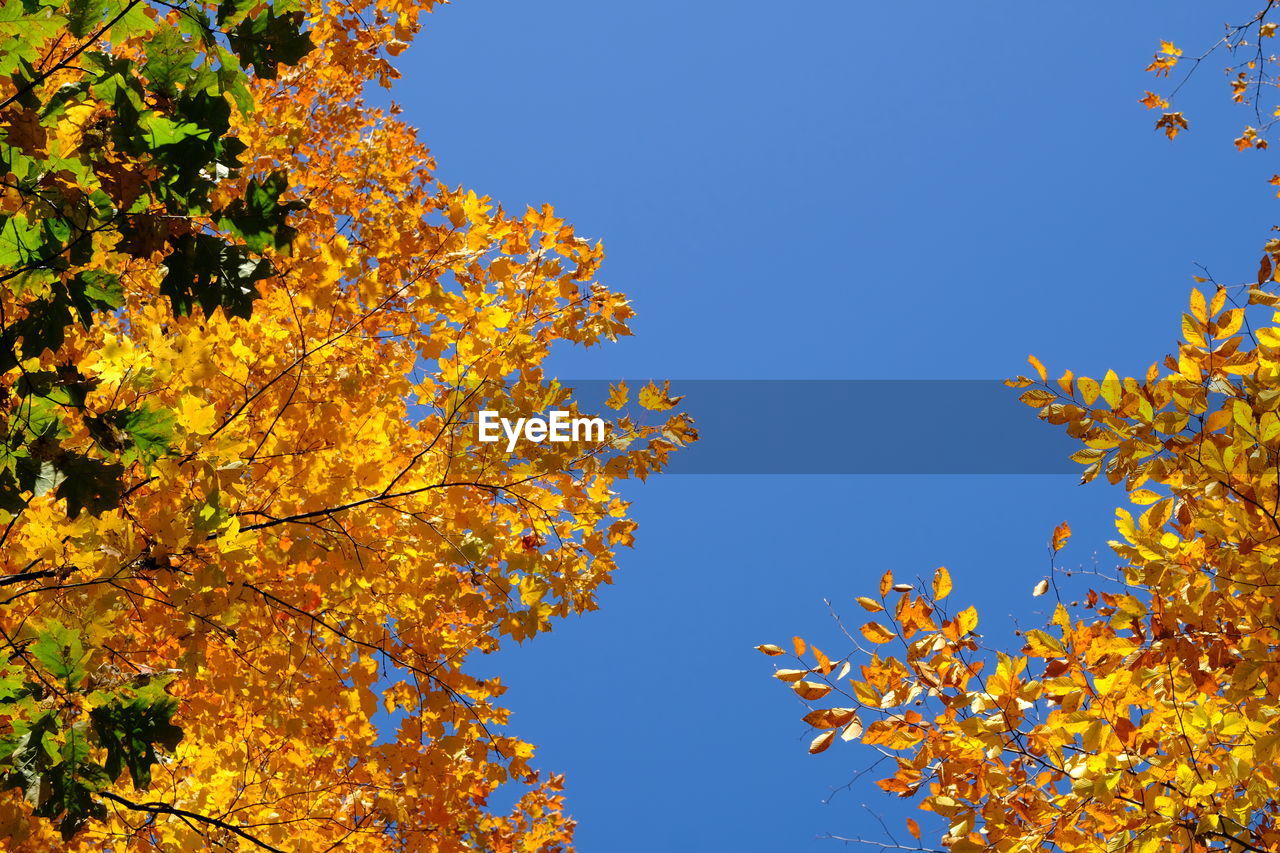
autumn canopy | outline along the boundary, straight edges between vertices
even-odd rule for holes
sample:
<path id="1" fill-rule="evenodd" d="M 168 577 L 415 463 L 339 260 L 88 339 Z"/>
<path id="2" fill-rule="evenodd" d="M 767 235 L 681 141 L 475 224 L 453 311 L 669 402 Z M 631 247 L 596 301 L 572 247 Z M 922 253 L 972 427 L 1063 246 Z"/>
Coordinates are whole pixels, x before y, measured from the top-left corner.
<path id="1" fill-rule="evenodd" d="M 468 676 L 468 656 L 543 633 L 558 616 L 590 609 L 634 527 L 613 482 L 659 469 L 674 446 L 695 437 L 681 414 L 650 430 L 616 417 L 606 444 L 523 446 L 513 454 L 475 442 L 474 409 L 576 410 L 570 391 L 544 376 L 540 365 L 555 341 L 589 345 L 628 334 L 629 304 L 594 280 L 603 252 L 548 208 L 511 215 L 474 193 L 437 183 L 430 153 L 396 114 L 364 105 L 364 87 L 396 80 L 394 64 L 434 2 L 145 2 L 141 0 L 15 0 L 0 7 L 0 360 L 5 374 L 0 391 L 0 772 L 0 845 L 9 850 L 559 850 L 569 845 L 574 824 L 561 812 L 560 782 L 531 768 L 532 746 L 505 732 L 501 682 Z M 519 787 L 511 811 L 490 810 L 489 797 L 502 785 Z M 672 402 L 650 390 L 656 409 Z"/>
<path id="2" fill-rule="evenodd" d="M 542 772 L 508 716 L 502 679 L 479 677 L 475 657 L 547 632 L 563 617 L 591 610 L 637 529 L 619 481 L 649 477 L 698 435 L 666 385 L 614 386 L 603 411 L 591 411 L 545 367 L 553 350 L 611 342 L 630 333 L 630 303 L 597 280 L 604 252 L 547 205 L 513 212 L 474 192 L 438 181 L 431 152 L 395 106 L 369 106 L 371 87 L 393 90 L 398 62 L 439 0 L 0 0 L 0 849 L 8 851 L 564 851 L 575 839 L 560 777 Z M 923 811 L 880 848 L 943 851 L 1280 851 L 1280 238 L 1265 243 L 1247 281 L 1196 279 L 1174 350 L 1135 376 L 1080 377 L 1040 363 L 1007 384 L 1043 421 L 1073 438 L 1084 481 L 1104 480 L 1125 490 L 1116 518 L 1118 571 L 1068 575 L 1071 526 L 1045 531 L 1051 564 L 1025 586 L 1046 617 L 1003 650 L 979 634 L 981 616 L 946 568 L 884 574 L 843 613 L 849 648 L 824 650 L 801 638 L 758 646 L 800 703 L 813 754 L 844 746 L 882 760 L 879 786 Z M 1250 113 L 1233 147 L 1264 158 L 1279 112 L 1275 51 L 1279 12 L 1272 2 L 1199 52 L 1157 40 L 1142 98 L 1164 146 L 1203 128 L 1182 105 L 1196 69 L 1227 59 L 1227 95 Z M 477 429 L 479 411 L 519 417 L 555 411 L 607 419 L 605 434 L 574 443 L 486 442 Z"/>

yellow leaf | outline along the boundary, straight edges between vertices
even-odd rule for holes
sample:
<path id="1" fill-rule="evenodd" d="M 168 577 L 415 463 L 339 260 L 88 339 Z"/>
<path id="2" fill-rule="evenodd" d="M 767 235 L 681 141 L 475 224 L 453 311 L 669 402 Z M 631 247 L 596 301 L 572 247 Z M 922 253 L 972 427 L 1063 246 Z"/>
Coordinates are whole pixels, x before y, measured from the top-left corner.
<path id="1" fill-rule="evenodd" d="M 1202 323 L 1207 323 L 1208 319 L 1208 312 L 1206 300 L 1204 294 L 1197 288 L 1193 288 L 1191 292 L 1190 301 L 1191 312 L 1195 319 Z"/>
<path id="2" fill-rule="evenodd" d="M 820 753 L 827 749 L 834 740 L 835 731 L 826 731 L 814 738 L 809 747 L 810 754 L 815 754 Z"/>
<path id="3" fill-rule="evenodd" d="M 1082 401 L 1087 405 L 1092 405 L 1099 395 L 1100 389 L 1099 383 L 1091 378 L 1082 376 L 1077 379 L 1077 386 L 1080 392 Z"/>
<path id="4" fill-rule="evenodd" d="M 605 403 L 605 405 L 614 410 L 619 410 L 627 404 L 629 392 L 628 386 L 625 381 L 620 381 L 616 384 L 610 384 L 610 393 Z"/>
<path id="5" fill-rule="evenodd" d="M 868 597 L 863 596 L 856 599 L 857 603 L 862 606 L 865 610 L 873 613 L 883 611 L 885 608 L 878 602 Z"/>
<path id="6" fill-rule="evenodd" d="M 893 585 L 893 575 L 891 570 L 885 572 L 882 576 L 879 586 L 879 593 L 883 599 L 890 592 Z"/>
<path id="7" fill-rule="evenodd" d="M 1121 397 L 1121 387 L 1119 379 L 1114 370 L 1109 370 L 1104 377 L 1101 384 L 1100 392 L 1103 398 L 1108 404 L 1113 409 L 1119 405 Z"/>
<path id="8" fill-rule="evenodd" d="M 1219 409 L 1209 414 L 1205 421 L 1204 431 L 1211 433 L 1220 430 L 1232 421 L 1233 413 L 1230 409 Z"/>
<path id="9" fill-rule="evenodd" d="M 951 591 L 953 586 L 949 571 L 944 567 L 939 567 L 935 573 L 932 584 L 933 596 L 935 600 L 941 600 L 947 597 Z"/>
<path id="10" fill-rule="evenodd" d="M 799 681 L 793 685 L 793 690 L 803 699 L 810 701 L 814 701 L 822 698 L 829 693 L 831 689 L 828 685 L 817 682 L 807 681 Z"/>
<path id="11" fill-rule="evenodd" d="M 956 619 L 956 624 L 959 635 L 962 637 L 976 629 L 979 619 L 978 614 L 975 608 L 971 606 L 957 614 Z"/>
<path id="12" fill-rule="evenodd" d="M 217 414 L 215 408 L 194 395 L 184 395 L 179 403 L 177 415 L 177 421 L 189 435 L 206 435 L 212 431 L 217 418 Z"/>
<path id="13" fill-rule="evenodd" d="M 1215 293 L 1208 310 L 1209 316 L 1216 316 L 1225 306 L 1228 293 L 1225 287 L 1219 285 Z"/>
<path id="14" fill-rule="evenodd" d="M 1182 314 L 1182 332 L 1185 341 L 1189 344 L 1202 349 L 1207 346 L 1207 341 L 1204 335 L 1203 327 L 1195 318 L 1188 314 Z"/>
<path id="15" fill-rule="evenodd" d="M 803 655 L 807 647 L 805 642 L 800 636 L 795 636 L 793 639 L 793 646 L 796 656 L 799 657 Z"/>
<path id="16" fill-rule="evenodd" d="M 784 650 L 776 645 L 770 644 L 763 644 L 755 646 L 755 649 L 766 655 L 772 656 L 776 656 L 784 654 Z"/>
<path id="17" fill-rule="evenodd" d="M 671 409 L 682 400 L 684 396 L 670 397 L 670 381 L 666 381 L 660 389 L 652 380 L 640 391 L 638 399 L 641 406 L 647 409 L 660 411 Z"/>
<path id="18" fill-rule="evenodd" d="M 1043 579 L 1037 583 L 1033 589 L 1033 597 L 1040 597 L 1047 593 L 1050 585 L 1048 579 Z"/>
<path id="19" fill-rule="evenodd" d="M 1042 407 L 1050 404 L 1057 400 L 1057 396 L 1054 392 L 1044 389 L 1038 389 L 1034 388 L 1026 391 L 1021 395 L 1019 399 L 1029 406 L 1036 407 Z"/>
<path id="20" fill-rule="evenodd" d="M 1260 432 L 1259 436 L 1262 441 L 1269 442 L 1280 435 L 1280 419 L 1275 412 L 1266 412 L 1261 416 L 1260 423 Z"/>

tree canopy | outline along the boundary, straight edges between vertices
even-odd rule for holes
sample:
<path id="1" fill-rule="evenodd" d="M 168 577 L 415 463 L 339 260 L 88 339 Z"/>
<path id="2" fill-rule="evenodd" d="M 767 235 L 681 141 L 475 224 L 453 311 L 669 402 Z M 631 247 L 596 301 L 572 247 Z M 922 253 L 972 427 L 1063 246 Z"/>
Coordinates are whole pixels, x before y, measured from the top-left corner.
<path id="1" fill-rule="evenodd" d="M 615 414 L 603 443 L 522 445 L 513 453 L 475 439 L 475 410 L 579 410 L 571 391 L 543 373 L 543 361 L 556 341 L 590 346 L 628 334 L 629 302 L 595 281 L 603 247 L 581 236 L 549 207 L 513 214 L 471 191 L 438 183 L 431 154 L 394 106 L 376 110 L 362 100 L 366 85 L 391 86 L 395 63 L 436 1 L 171 3 L 158 0 L 8 0 L 0 10 L 0 404 L 0 774 L 0 845 L 9 850 L 558 850 L 570 845 L 574 824 L 562 813 L 561 780 L 532 766 L 533 747 L 507 731 L 502 682 L 469 675 L 468 658 L 549 630 L 557 617 L 590 609 L 636 530 L 615 481 L 649 475 L 696 432 L 663 389 L 648 387 L 639 402 L 665 414 L 650 428 Z M 487 805 L 502 786 L 517 788 L 509 813 Z"/>

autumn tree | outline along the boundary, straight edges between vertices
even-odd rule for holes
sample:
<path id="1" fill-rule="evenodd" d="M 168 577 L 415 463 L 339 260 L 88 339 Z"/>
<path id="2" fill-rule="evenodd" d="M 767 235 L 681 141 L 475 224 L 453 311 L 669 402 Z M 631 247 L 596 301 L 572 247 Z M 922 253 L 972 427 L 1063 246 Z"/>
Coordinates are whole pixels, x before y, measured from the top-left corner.
<path id="1" fill-rule="evenodd" d="M 1280 239 L 1267 243 L 1256 281 L 1234 285 L 1198 278 L 1176 350 L 1138 377 L 1092 379 L 1066 372 L 1056 379 L 1033 357 L 1034 375 L 1010 381 L 1039 416 L 1079 441 L 1085 483 L 1101 476 L 1127 492 L 1128 504 L 1116 511 L 1118 573 L 1075 598 L 1059 568 L 1028 591 L 1052 604 L 1047 625 L 1021 632 L 1022 648 L 1000 650 L 983 645 L 976 608 L 955 604 L 950 574 L 939 568 L 923 586 L 886 573 L 872 594 L 856 599 L 867 621 L 850 634 L 851 652 L 835 659 L 797 638 L 790 650 L 769 643 L 762 653 L 796 660 L 773 674 L 811 706 L 803 719 L 817 731 L 809 751 L 824 752 L 838 739 L 857 741 L 888 759 L 893 770 L 878 785 L 936 815 L 946 827 L 940 838 L 928 842 L 916 820 L 908 820 L 903 842 L 867 842 L 899 849 L 969 851 L 1280 851 L 1280 597 L 1280 254 Z M 1275 110 L 1274 6 L 1270 4 L 1191 63 L 1226 52 L 1231 96 L 1265 119 L 1247 127 L 1235 143 L 1238 149 L 1265 149 Z M 1156 125 L 1172 139 L 1191 125 L 1166 96 L 1148 92 L 1141 102 L 1162 112 Z M 1160 77 L 1176 77 L 1188 65 L 1181 49 L 1164 41 L 1148 69 Z M 1055 556 L 1066 544 L 1071 530 L 1064 523 L 1049 540 Z"/>
<path id="2" fill-rule="evenodd" d="M 614 483 L 660 470 L 672 450 L 697 436 L 664 388 L 645 388 L 639 403 L 661 413 L 652 425 L 618 412 L 603 443 L 495 445 L 477 441 L 475 411 L 579 411 L 572 391 L 544 374 L 542 362 L 556 341 L 589 345 L 628 334 L 629 303 L 594 280 L 603 252 L 547 207 L 513 215 L 475 193 L 437 183 L 430 154 L 395 108 L 375 110 L 361 100 L 366 84 L 392 85 L 395 65 L 435 2 L 171 2 L 134 0 L 7 0 L 0 8 L 0 544 L 0 846 L 7 850 L 563 850 L 572 842 L 557 776 L 544 777 L 530 763 L 534 748 L 507 731 L 502 682 L 469 675 L 468 658 L 549 630 L 555 617 L 591 609 L 635 529 Z M 487 802 L 503 786 L 518 789 L 510 813 L 493 812 Z"/>

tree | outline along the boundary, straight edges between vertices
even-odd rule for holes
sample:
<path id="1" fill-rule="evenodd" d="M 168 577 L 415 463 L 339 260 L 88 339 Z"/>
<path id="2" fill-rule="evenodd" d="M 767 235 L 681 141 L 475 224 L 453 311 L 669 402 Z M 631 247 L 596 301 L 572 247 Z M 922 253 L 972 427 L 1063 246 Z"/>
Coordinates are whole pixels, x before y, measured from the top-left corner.
<path id="1" fill-rule="evenodd" d="M 857 740 L 891 759 L 894 772 L 878 783 L 886 792 L 913 798 L 947 825 L 938 845 L 951 851 L 1114 850 L 1280 850 L 1280 728 L 1280 631 L 1276 594 L 1280 584 L 1280 310 L 1280 240 L 1268 243 L 1255 282 L 1226 286 L 1202 277 L 1191 294 L 1178 350 L 1139 377 L 1091 379 L 1066 373 L 1055 381 L 1033 356 L 1035 375 L 1010 381 L 1044 421 L 1061 426 L 1082 445 L 1072 458 L 1084 465 L 1085 483 L 1101 475 L 1125 488 L 1132 506 L 1117 509 L 1119 575 L 1074 601 L 1058 568 L 1031 592 L 1058 598 L 1044 628 L 1022 632 L 1023 648 L 1002 651 L 984 646 L 974 607 L 952 607 L 950 574 L 938 568 L 926 590 L 884 574 L 877 593 L 857 600 L 873 617 L 859 628 L 850 657 L 834 660 L 796 638 L 793 665 L 773 673 L 813 706 L 803 719 L 818 731 L 809 751 L 824 752 L 836 739 Z M 1274 90 L 1274 61 L 1264 47 L 1277 29 L 1268 6 L 1215 45 L 1245 59 L 1230 71 L 1233 97 L 1265 111 L 1256 99 Z M 1165 76 L 1178 64 L 1182 51 L 1166 41 L 1148 70 Z M 1190 126 L 1182 113 L 1169 111 L 1157 121 L 1171 139 Z M 1265 128 L 1247 128 L 1236 144 L 1241 150 L 1266 148 Z M 920 825 L 907 821 L 913 842 L 880 846 L 925 850 Z M 1049 541 L 1055 555 L 1066 545 L 1071 529 L 1063 523 Z M 1143 104 L 1169 110 L 1167 99 L 1149 92 Z M 758 647 L 771 657 L 789 654 L 776 644 Z"/>
<path id="2" fill-rule="evenodd" d="M 639 403 L 663 413 L 653 426 L 620 412 L 602 444 L 480 444 L 475 411 L 579 411 L 571 390 L 544 375 L 542 361 L 557 340 L 590 345 L 628 333 L 629 303 L 593 280 L 604 252 L 545 207 L 514 216 L 472 192 L 438 184 L 430 154 L 403 121 L 360 100 L 367 82 L 388 86 L 431 1 L 276 4 L 21 0 L 0 10 L 0 149 L 6 172 L 0 250 L 6 453 L 0 485 L 0 769 L 10 790 L 0 796 L 0 843 L 6 850 L 557 850 L 569 845 L 574 824 L 563 814 L 560 777 L 543 777 L 531 766 L 532 746 L 507 733 L 502 683 L 468 675 L 468 657 L 549 630 L 554 618 L 591 609 L 635 529 L 614 483 L 660 470 L 670 452 L 697 435 L 663 388 L 645 388 Z M 502 785 L 518 789 L 511 813 L 493 813 L 486 802 Z"/>

